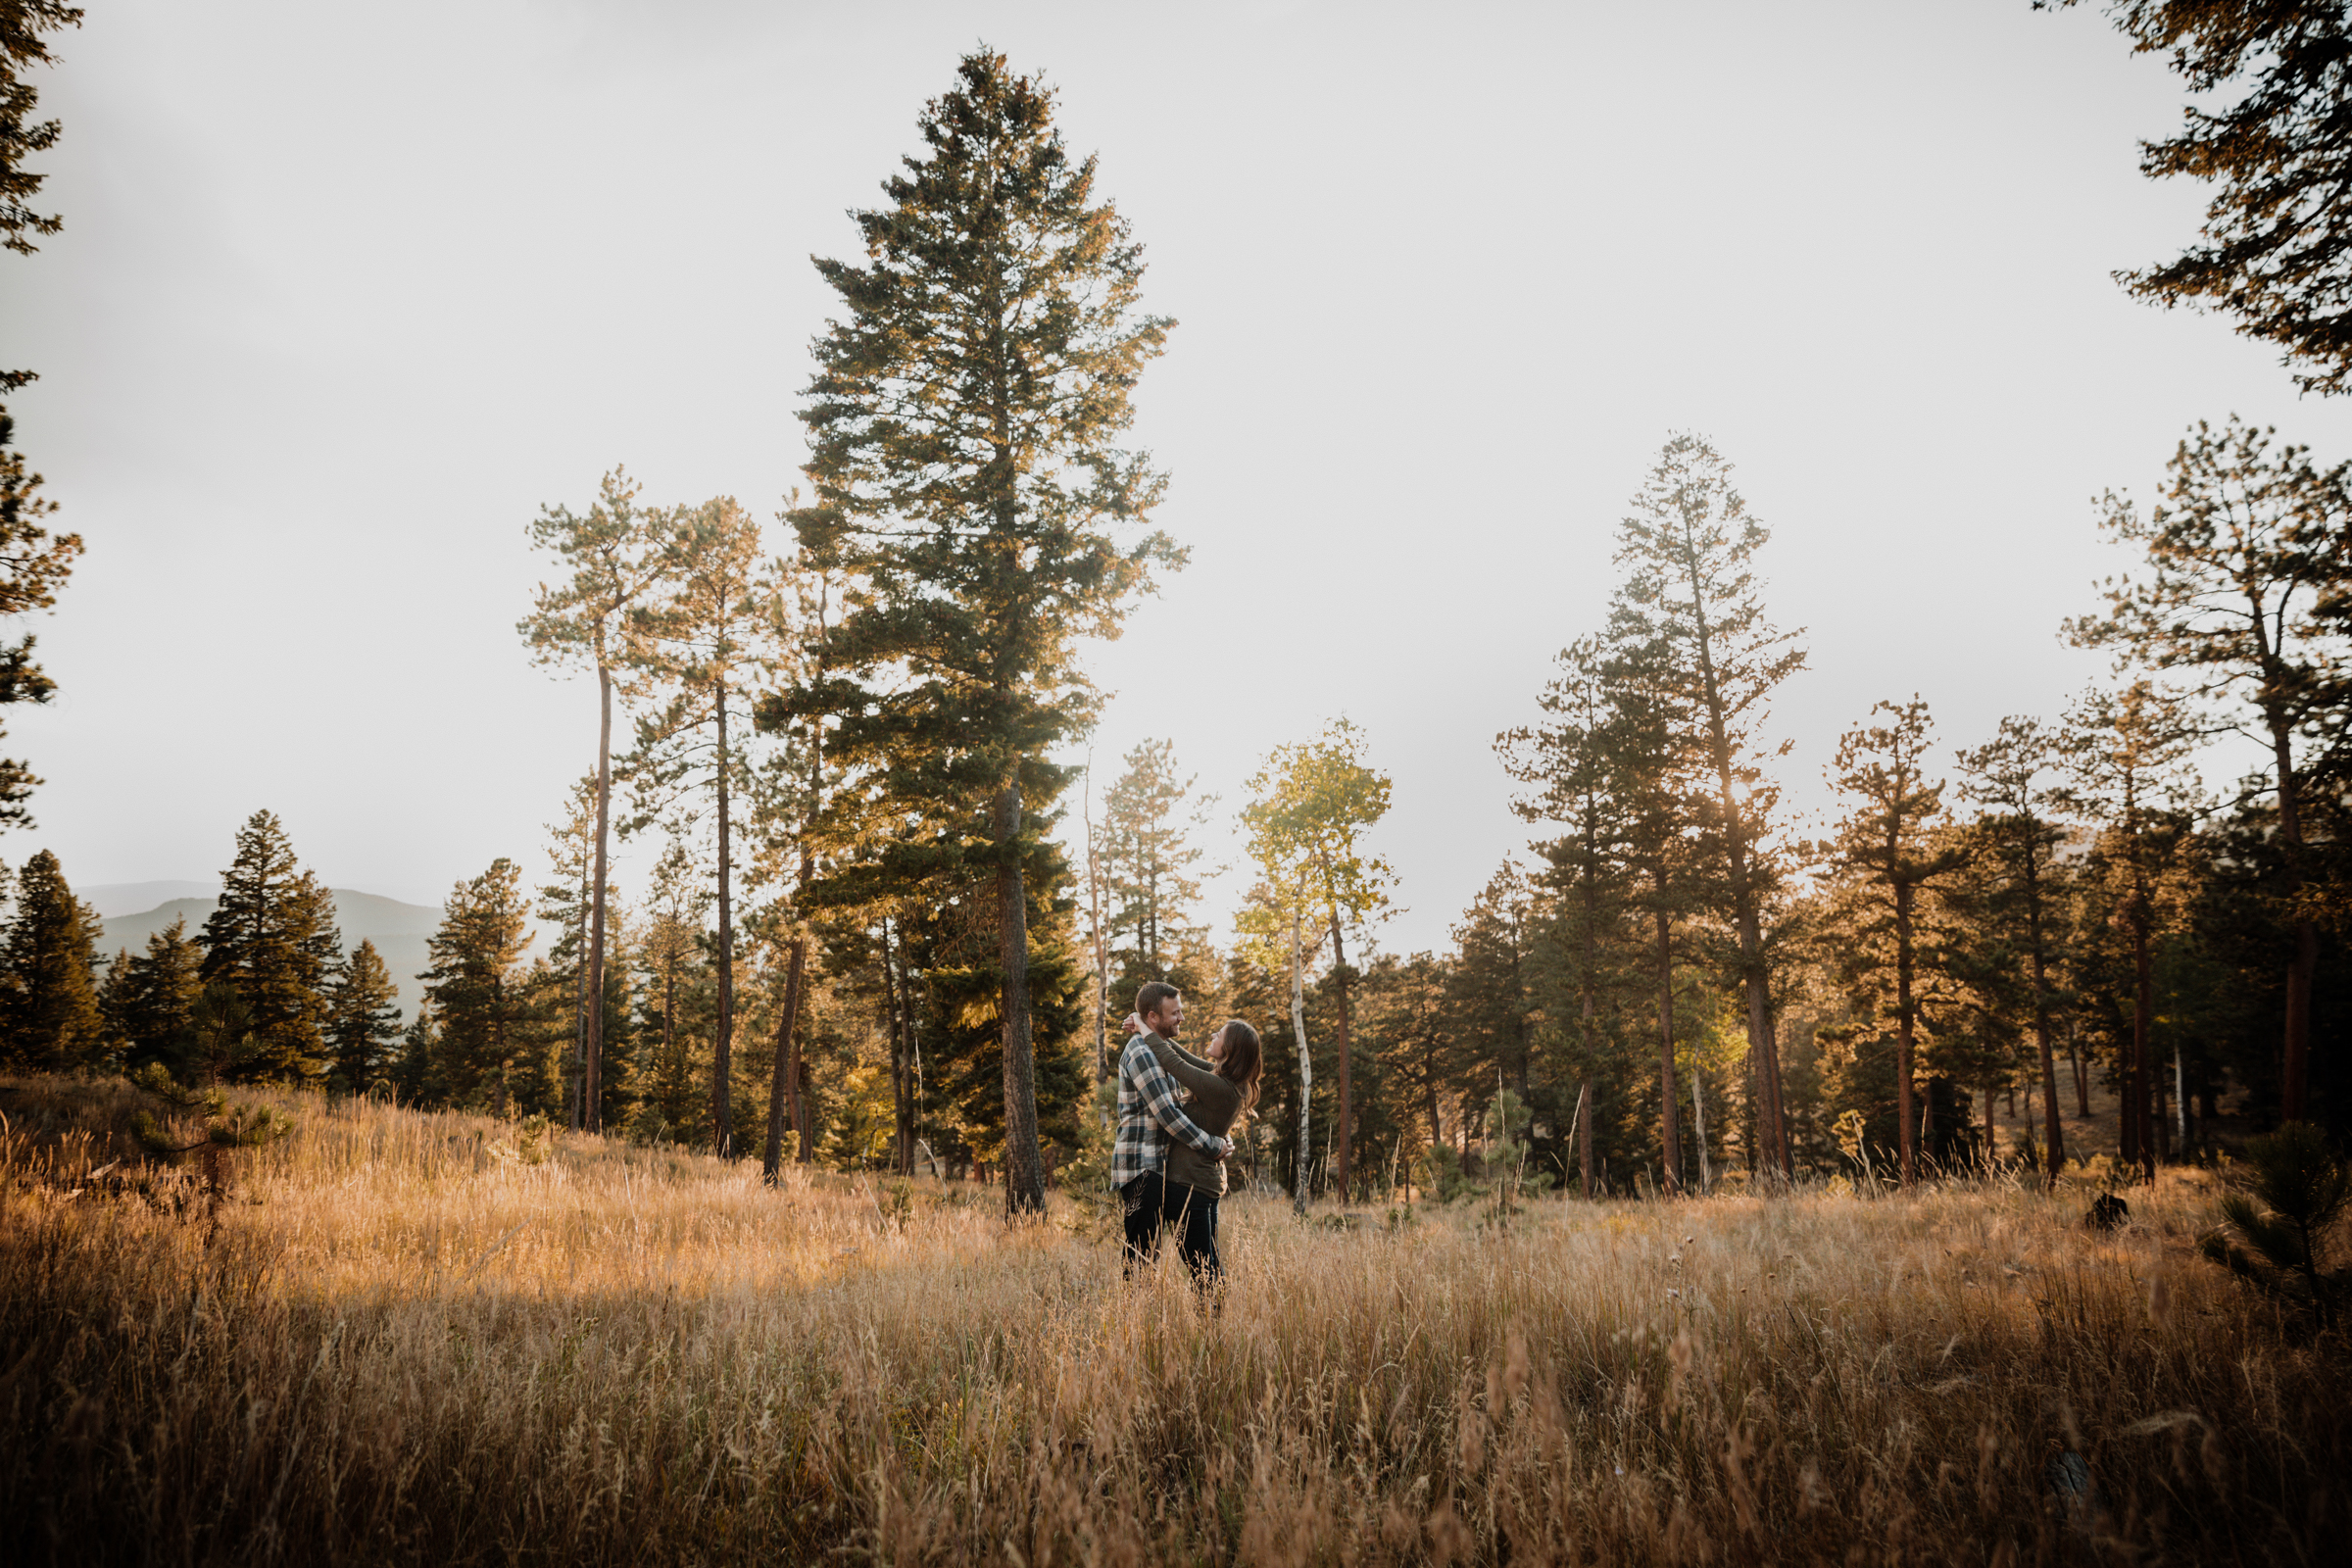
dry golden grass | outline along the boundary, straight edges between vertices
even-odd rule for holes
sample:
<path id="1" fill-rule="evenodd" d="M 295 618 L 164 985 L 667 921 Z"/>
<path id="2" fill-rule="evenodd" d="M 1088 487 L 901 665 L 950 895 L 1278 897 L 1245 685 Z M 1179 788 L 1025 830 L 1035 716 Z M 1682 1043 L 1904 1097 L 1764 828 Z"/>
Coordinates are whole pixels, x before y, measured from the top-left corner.
<path id="1" fill-rule="evenodd" d="M 544 1164 L 507 1157 L 512 1128 L 287 1096 L 297 1134 L 223 1161 L 229 1197 L 215 1204 L 200 1172 L 91 1171 L 125 1153 L 134 1090 L 29 1080 L 0 1092 L 0 1507 L 17 1561 L 661 1561 L 1065 1563 L 2341 1561 L 2352 1417 L 2345 1355 L 2189 1253 L 2212 1198 L 2186 1177 L 2133 1199 L 2138 1226 L 2108 1238 L 2082 1229 L 2085 1194 L 1954 1187 L 1919 1197 L 1602 1204 L 1547 1200 L 1500 1228 L 1462 1211 L 1348 1230 L 1296 1223 L 1281 1200 L 1233 1199 L 1224 1224 L 1232 1283 L 1219 1315 L 1204 1317 L 1174 1268 L 1127 1287 L 1102 1222 L 1057 1200 L 1054 1224 L 1007 1232 L 993 1193 L 917 1186 L 902 1214 L 881 1184 L 798 1174 L 775 1192 L 739 1164 L 564 1139 Z M 2062 1513 L 2044 1473 L 2062 1447 L 2088 1462 L 2090 1503 Z"/>

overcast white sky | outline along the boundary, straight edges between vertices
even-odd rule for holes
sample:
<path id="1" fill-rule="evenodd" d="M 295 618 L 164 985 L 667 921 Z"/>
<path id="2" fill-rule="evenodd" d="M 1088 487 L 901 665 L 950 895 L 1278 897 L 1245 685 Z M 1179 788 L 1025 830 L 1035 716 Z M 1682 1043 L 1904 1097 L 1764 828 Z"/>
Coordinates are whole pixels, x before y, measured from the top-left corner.
<path id="1" fill-rule="evenodd" d="M 387 7 L 105 0 L 39 85 L 66 128 L 45 200 L 69 224 L 34 260 L 0 256 L 0 359 L 44 376 L 15 400 L 21 441 L 90 552 L 40 637 L 59 701 L 11 717 L 7 749 L 44 773 L 35 829 L 0 839 L 11 863 L 48 846 L 77 885 L 216 874 L 244 816 L 269 806 L 330 883 L 426 903 L 504 854 L 541 872 L 541 826 L 593 757 L 594 688 L 532 670 L 512 628 L 541 572 L 523 529 L 542 502 L 586 503 L 602 470 L 624 462 L 662 501 L 729 493 L 772 515 L 805 455 L 795 409 L 828 301 L 807 259 L 854 250 L 848 208 L 869 205 L 963 50 L 984 39 L 1059 85 L 1063 126 L 1149 247 L 1148 305 L 1182 321 L 1141 388 L 1139 438 L 1174 476 L 1162 522 L 1194 554 L 1096 664 L 1116 693 L 1097 756 L 1161 733 L 1231 810 L 1257 758 L 1342 711 L 1362 724 L 1396 793 L 1376 839 L 1403 879 L 1386 947 L 1433 947 L 1497 863 L 1525 841 L 1490 742 L 1530 715 L 1553 653 L 1600 614 L 1613 526 L 1670 429 L 1710 433 L 1775 535 L 1765 564 L 1776 614 L 1806 632 L 1814 665 L 1781 700 L 1792 798 L 1813 809 L 1836 736 L 1881 697 L 1927 696 L 1949 742 L 1974 744 L 2007 711 L 2053 712 L 2095 667 L 2054 637 L 2117 561 L 2097 542 L 2089 497 L 2107 485 L 2149 490 L 2184 425 L 2237 412 L 2342 458 L 2348 406 L 2298 402 L 2274 354 L 2212 319 L 2131 303 L 2108 274 L 2169 254 L 2192 235 L 2203 193 L 2139 177 L 2133 143 L 2176 122 L 2180 91 L 2089 10 L 2036 16 L 2024 0 L 1529 6 L 433 3 Z"/>

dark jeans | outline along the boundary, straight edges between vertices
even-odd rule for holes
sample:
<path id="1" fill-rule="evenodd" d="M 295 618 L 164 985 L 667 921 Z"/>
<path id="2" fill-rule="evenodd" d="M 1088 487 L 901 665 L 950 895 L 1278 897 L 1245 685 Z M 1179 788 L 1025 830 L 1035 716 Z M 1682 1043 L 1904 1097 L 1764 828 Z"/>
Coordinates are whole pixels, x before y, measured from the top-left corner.
<path id="1" fill-rule="evenodd" d="M 1123 1188 L 1125 1202 L 1123 1270 L 1131 1277 L 1137 1264 L 1150 1262 L 1156 1256 L 1162 1225 L 1177 1231 L 1179 1254 L 1203 1289 L 1221 1279 L 1223 1271 L 1216 1248 L 1217 1197 L 1181 1184 L 1165 1182 L 1160 1172 L 1147 1172 Z"/>

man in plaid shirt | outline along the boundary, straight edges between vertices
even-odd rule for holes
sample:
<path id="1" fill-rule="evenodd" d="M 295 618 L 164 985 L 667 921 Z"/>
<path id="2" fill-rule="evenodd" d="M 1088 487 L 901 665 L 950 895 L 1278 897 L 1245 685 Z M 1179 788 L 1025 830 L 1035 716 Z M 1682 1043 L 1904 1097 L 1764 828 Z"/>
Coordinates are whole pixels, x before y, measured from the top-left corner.
<path id="1" fill-rule="evenodd" d="M 1112 1158 L 1111 1181 L 1125 1199 L 1126 1268 L 1131 1274 L 1135 1263 L 1155 1254 L 1163 1215 L 1164 1194 L 1163 1174 L 1171 1137 L 1179 1138 L 1213 1158 L 1224 1158 L 1233 1148 L 1229 1139 L 1204 1132 L 1183 1113 L 1180 1087 L 1160 1066 L 1150 1046 L 1152 1036 L 1172 1041 L 1183 1021 L 1183 1001 L 1177 989 L 1160 981 L 1144 985 L 1137 997 L 1137 1013 L 1147 1031 L 1130 1039 L 1118 1062 L 1118 1120 Z"/>

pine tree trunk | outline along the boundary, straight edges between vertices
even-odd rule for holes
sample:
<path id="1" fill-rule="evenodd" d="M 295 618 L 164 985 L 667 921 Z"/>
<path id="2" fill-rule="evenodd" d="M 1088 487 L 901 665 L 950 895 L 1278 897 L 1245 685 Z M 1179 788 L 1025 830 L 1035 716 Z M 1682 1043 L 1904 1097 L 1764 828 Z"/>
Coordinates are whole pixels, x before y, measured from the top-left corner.
<path id="1" fill-rule="evenodd" d="M 491 1041 L 497 1075 L 494 1093 L 494 1116 L 501 1120 L 507 1119 L 509 1109 L 509 1064 L 506 1034 L 503 1024 L 505 999 L 494 986 L 492 1002 L 494 1011 L 491 1032 Z"/>
<path id="2" fill-rule="evenodd" d="M 766 1137 L 762 1160 L 763 1179 L 773 1184 L 780 1173 L 784 1120 L 788 1110 L 798 1143 L 797 1161 L 807 1164 L 813 1158 L 797 1024 L 805 984 L 808 945 L 806 925 L 800 925 L 790 948 L 784 1006 L 780 1020 L 770 1090 Z M 812 731 L 809 775 L 809 795 L 802 827 L 800 859 L 793 898 L 793 910 L 797 923 L 805 914 L 805 903 L 814 870 L 814 858 L 808 835 L 820 799 L 822 758 L 820 737 Z"/>
<path id="3" fill-rule="evenodd" d="M 1674 1046 L 1672 960 L 1669 916 L 1661 906 L 1654 915 L 1658 950 L 1659 1018 L 1661 1034 L 1661 1076 L 1663 1108 L 1661 1172 L 1665 1194 L 1678 1197 L 1682 1190 L 1680 1161 L 1678 1099 Z M 1662 906 L 1665 892 L 1665 880 L 1662 872 L 1657 875 L 1656 887 Z"/>
<path id="4" fill-rule="evenodd" d="M 2132 1084 L 2134 1071 L 2134 1046 L 2129 1040 L 2119 1048 L 2117 1100 L 2118 1107 L 2118 1157 L 2120 1165 L 2128 1169 L 2139 1164 L 2138 1119 L 2133 1109 Z"/>
<path id="5" fill-rule="evenodd" d="M 733 934 L 731 918 L 731 856 L 725 686 L 716 687 L 716 754 L 718 956 L 717 1011 L 712 1081 L 712 1109 L 715 1152 L 723 1159 L 732 1156 L 731 1071 L 733 981 Z"/>
<path id="6" fill-rule="evenodd" d="M 911 1176 L 913 1168 L 912 1042 L 912 1003 L 906 976 L 903 930 L 899 933 L 898 956 L 894 964 L 891 923 L 886 917 L 884 924 L 883 957 L 887 992 L 890 996 L 893 1014 L 892 1060 L 893 1064 L 894 1131 L 898 1174 Z"/>
<path id="7" fill-rule="evenodd" d="M 1592 800 L 1588 795 L 1584 813 L 1586 858 L 1581 876 L 1585 907 L 1582 935 L 1584 963 L 1579 977 L 1582 1069 L 1580 1082 L 1579 1120 L 1582 1197 L 1591 1200 L 1594 1178 L 1594 1158 L 1591 1134 L 1592 1064 L 1594 1057 L 1595 989 L 1594 977 L 1597 946 L 1597 889 L 1594 875 L 1598 857 Z"/>
<path id="8" fill-rule="evenodd" d="M 808 1163 L 813 1160 L 812 1132 L 798 1025 L 805 990 L 809 942 L 805 926 L 796 932 L 790 951 L 784 1007 L 779 1023 L 774 1071 L 771 1081 L 767 1140 L 763 1155 L 763 1175 L 772 1183 L 781 1169 L 783 1121 L 787 1111 L 797 1138 L 797 1162 Z M 815 867 L 804 823 L 803 845 L 794 897 L 796 917 L 801 913 Z M 821 761 L 812 757 L 809 812 L 813 815 Z"/>
<path id="9" fill-rule="evenodd" d="M 2087 1070 L 2081 1052 L 2079 1034 L 2075 1026 L 2070 1023 L 2067 1034 L 2069 1059 L 2078 1102 L 2078 1119 L 2088 1120 L 2091 1114 L 2087 1097 L 2088 1083 Z"/>
<path id="10" fill-rule="evenodd" d="M 2286 971 L 2280 1113 L 2282 1122 L 2307 1119 L 2309 1039 L 2313 986 L 2321 944 L 2316 923 L 2305 917 L 2293 921 L 2294 951 Z M 2284 873 L 2284 896 L 2290 907 L 2301 907 L 2304 885 L 2304 838 L 2300 816 L 2300 792 L 2292 761 L 2290 728 L 2275 718 L 2271 724 L 2279 814 L 2279 836 Z"/>
<path id="11" fill-rule="evenodd" d="M 1531 1049 L 1528 1023 L 1529 1009 L 1527 1005 L 1520 951 L 1521 932 L 1515 923 L 1512 929 L 1512 955 L 1511 971 L 1515 1063 L 1514 1087 L 1522 1105 L 1528 1103 Z"/>
<path id="12" fill-rule="evenodd" d="M 902 929 L 899 981 L 905 1007 L 906 1031 L 907 1143 L 909 1174 L 913 1167 L 913 1152 L 919 1142 L 917 1135 L 921 1110 L 920 1079 L 921 1057 L 918 1022 L 920 1007 L 914 993 L 911 971 L 907 965 Z"/>
<path id="13" fill-rule="evenodd" d="M 2025 865 L 2030 946 L 2032 958 L 2034 1024 L 2044 1101 L 2044 1132 L 2047 1184 L 2053 1191 L 2065 1163 L 2064 1139 L 2050 1023 L 2050 1011 L 2036 850 L 2034 840 L 2035 825 L 2029 818 Z"/>
<path id="14" fill-rule="evenodd" d="M 1895 888 L 1897 944 L 1898 1040 L 1896 1071 L 1899 1145 L 1902 1186 L 1908 1190 L 1916 1180 L 1917 1137 L 1913 1076 L 1914 1043 L 1914 1009 L 1912 996 L 1913 939 L 1911 910 L 1913 888 L 1910 883 L 1897 881 Z"/>
<path id="15" fill-rule="evenodd" d="M 672 954 L 665 965 L 662 1017 L 663 1068 L 665 1077 L 675 1061 L 675 1025 L 676 958 Z M 676 1134 L 673 1128 L 668 1134 L 674 1142 Z"/>
<path id="16" fill-rule="evenodd" d="M 1991 1163 L 1997 1156 L 1997 1109 L 1995 1102 L 1998 1086 L 1989 1082 L 1984 1088 L 1985 1102 L 1985 1164 L 1988 1172 Z"/>
<path id="17" fill-rule="evenodd" d="M 2151 1098 L 2151 1146 L 2155 1158 L 2161 1163 L 2171 1163 L 2174 1158 L 2169 1092 L 2160 1060 L 2151 1054 L 2150 1068 Z"/>
<path id="18" fill-rule="evenodd" d="M 1095 1055 L 1093 1085 L 1099 1087 L 1108 1072 L 1107 1040 L 1107 953 L 1102 924 L 1102 881 L 1099 863 L 1098 841 L 1091 816 L 1091 759 L 1083 800 L 1087 852 L 1090 926 L 1097 992 L 1095 1014 Z"/>
<path id="19" fill-rule="evenodd" d="M 1008 1215 L 1043 1214 L 1045 1204 L 1042 1158 L 1038 1133 L 1029 996 L 1025 890 L 1019 856 L 1022 803 L 1017 781 L 1002 788 L 994 805 L 1001 934 L 1003 1063 L 1005 1109 L 1004 1184 Z"/>
<path id="20" fill-rule="evenodd" d="M 1713 661 L 1706 602 L 1694 552 L 1685 551 L 1686 577 L 1691 591 L 1703 696 L 1708 711 L 1709 737 L 1724 815 L 1724 841 L 1746 1003 L 1748 1045 L 1761 1092 L 1757 1110 L 1764 1132 L 1762 1150 L 1776 1178 L 1787 1178 L 1790 1168 L 1777 1043 L 1770 1012 L 1769 981 L 1753 881 L 1746 822 L 1739 809 L 1725 704 Z"/>
<path id="21" fill-rule="evenodd" d="M 2308 919 L 2294 922 L 2295 952 L 2288 968 L 2285 990 L 2285 1043 L 2281 1087 L 2281 1120 L 2307 1119 L 2309 1040 L 2313 984 L 2320 953 L 2318 926 Z"/>
<path id="22" fill-rule="evenodd" d="M 1588 1073 L 1581 1079 L 1577 1122 L 1577 1134 L 1580 1146 L 1580 1164 L 1581 1196 L 1588 1200 L 1592 1197 L 1594 1181 L 1594 1157 L 1592 1135 L 1592 1076 Z"/>
<path id="23" fill-rule="evenodd" d="M 2135 1137 L 2132 1155 L 2141 1166 L 2145 1181 L 2154 1183 L 2155 1153 L 2149 1110 L 2152 1005 L 2152 959 L 2145 904 L 2134 912 L 2132 922 L 2135 985 L 2132 1049 L 2126 1112 Z"/>
<path id="24" fill-rule="evenodd" d="M 1334 977 L 1338 1005 L 1336 1040 L 1339 1063 L 1339 1104 L 1337 1116 L 1336 1163 L 1335 1178 L 1342 1207 L 1350 1203 L 1350 1153 L 1352 1123 L 1348 975 L 1336 908 L 1330 920 L 1335 952 Z"/>
<path id="25" fill-rule="evenodd" d="M 611 745 L 612 683 L 611 669 L 600 661 L 599 671 L 601 713 L 597 776 L 597 820 L 590 906 L 588 1004 L 585 1027 L 586 1047 L 583 1079 L 583 1127 L 588 1132 L 602 1132 L 602 1082 L 604 973 L 611 783 Z"/>
<path id="26" fill-rule="evenodd" d="M 1311 1060 L 1303 1017 L 1303 959 L 1299 912 L 1295 906 L 1294 914 L 1291 1012 L 1298 1057 L 1299 1081 L 1295 1203 L 1295 1212 L 1303 1215 L 1307 1210 L 1309 1183 Z"/>
<path id="27" fill-rule="evenodd" d="M 566 1121 L 573 1132 L 582 1130 L 585 1100 L 584 1080 L 588 1034 L 588 965 L 584 939 L 583 948 L 575 967 L 575 1032 L 574 1053 L 565 1076 Z M 585 889 L 583 885 L 582 914 L 586 912 Z"/>
<path id="28" fill-rule="evenodd" d="M 812 1137 L 797 1023 L 802 1004 L 809 944 L 805 918 L 807 898 L 815 867 L 810 832 L 821 804 L 823 746 L 821 721 L 811 719 L 808 730 L 809 749 L 808 794 L 800 835 L 801 852 L 793 897 L 796 931 L 790 950 L 785 997 L 771 1079 L 766 1136 L 762 1160 L 763 1179 L 771 1184 L 778 1179 L 782 1162 L 782 1133 L 787 1111 L 797 1138 L 797 1162 L 809 1163 L 813 1158 Z M 827 667 L 822 652 L 829 601 L 828 579 L 821 585 L 817 626 L 818 659 L 815 671 L 821 678 Z"/>
<path id="29" fill-rule="evenodd" d="M 810 1068 L 797 1037 L 792 1052 L 794 1062 L 791 1092 L 791 1110 L 797 1145 L 796 1162 L 812 1165 L 814 1158 L 813 1102 Z"/>
<path id="30" fill-rule="evenodd" d="M 762 1178 L 773 1185 L 780 1177 L 783 1132 L 789 1108 L 796 1131 L 802 1131 L 798 1093 L 800 1053 L 797 1018 L 801 1005 L 808 943 L 805 934 L 796 934 L 790 948 L 782 1014 L 778 1026 L 774 1068 L 771 1077 L 765 1144 L 762 1156 Z M 799 1158 L 804 1162 L 810 1158 L 804 1131 Z M 805 853 L 801 884 L 805 891 L 809 858 Z"/>
<path id="31" fill-rule="evenodd" d="M 1702 1087 L 1703 1072 L 1694 1058 L 1691 1081 L 1694 1126 L 1694 1145 L 1699 1170 L 1701 1197 L 1706 1196 L 1711 1190 L 1712 1180 L 1710 1159 L 1707 1148 Z"/>

